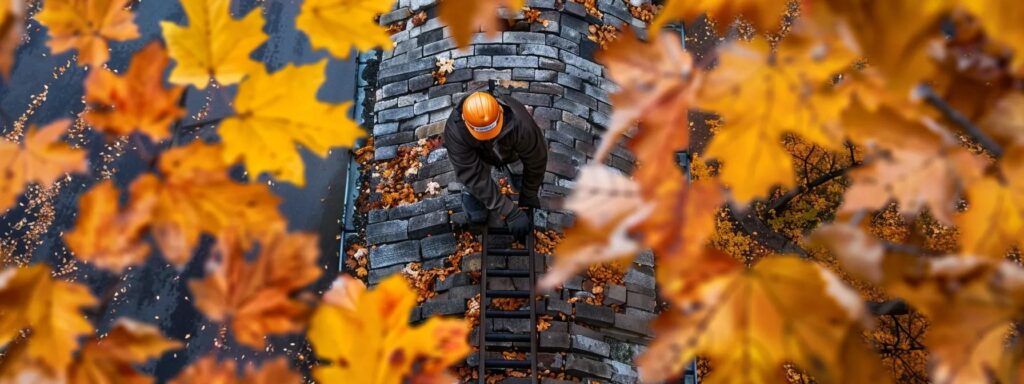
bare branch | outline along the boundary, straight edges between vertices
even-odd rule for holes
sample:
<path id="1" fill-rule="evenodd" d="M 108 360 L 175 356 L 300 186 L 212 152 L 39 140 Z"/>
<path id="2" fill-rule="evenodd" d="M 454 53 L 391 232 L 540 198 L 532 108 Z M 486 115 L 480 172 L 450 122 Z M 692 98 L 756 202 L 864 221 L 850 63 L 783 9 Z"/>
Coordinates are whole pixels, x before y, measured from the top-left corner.
<path id="1" fill-rule="evenodd" d="M 997 158 L 1001 157 L 1003 153 L 1003 148 L 984 132 L 968 118 L 951 106 L 928 85 L 922 84 L 917 86 L 914 92 L 930 105 L 937 109 L 948 120 L 958 126 L 969 136 L 987 151 Z"/>

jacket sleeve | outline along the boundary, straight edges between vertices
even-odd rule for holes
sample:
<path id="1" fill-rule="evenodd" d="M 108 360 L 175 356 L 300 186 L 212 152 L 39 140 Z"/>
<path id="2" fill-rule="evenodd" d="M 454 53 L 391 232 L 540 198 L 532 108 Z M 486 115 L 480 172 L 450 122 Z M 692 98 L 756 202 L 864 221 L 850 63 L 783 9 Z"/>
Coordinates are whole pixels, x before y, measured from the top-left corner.
<path id="1" fill-rule="evenodd" d="M 473 149 L 464 144 L 456 134 L 451 133 L 451 127 L 446 127 L 444 134 L 444 146 L 455 171 L 457 179 L 466 187 L 471 194 L 483 203 L 492 214 L 497 214 L 504 218 L 517 207 L 508 197 L 501 194 L 491 176 L 491 166 L 481 161 Z"/>
<path id="2" fill-rule="evenodd" d="M 536 197 L 543 180 L 546 169 L 548 150 L 543 133 L 527 110 L 520 104 L 516 109 L 519 128 L 519 136 L 516 149 L 524 167 L 523 184 L 520 193 L 527 197 Z"/>

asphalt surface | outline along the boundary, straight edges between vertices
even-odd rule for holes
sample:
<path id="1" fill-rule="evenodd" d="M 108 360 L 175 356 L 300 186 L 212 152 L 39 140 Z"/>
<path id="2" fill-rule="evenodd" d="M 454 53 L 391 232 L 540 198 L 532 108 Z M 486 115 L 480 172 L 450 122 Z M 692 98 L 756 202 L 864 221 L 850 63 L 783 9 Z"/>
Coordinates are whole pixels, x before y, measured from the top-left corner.
<path id="1" fill-rule="evenodd" d="M 92 132 L 71 141 L 90 149 L 91 174 L 72 177 L 50 201 L 52 210 L 46 211 L 23 197 L 21 205 L 0 216 L 0 238 L 13 254 L 58 266 L 63 277 L 88 284 L 105 305 L 92 313 L 103 332 L 116 318 L 127 317 L 158 325 L 169 337 L 187 342 L 187 347 L 142 367 L 163 381 L 176 375 L 189 362 L 209 353 L 243 362 L 263 359 L 269 355 L 309 355 L 301 335 L 275 338 L 267 350 L 254 351 L 236 344 L 220 325 L 210 322 L 195 310 L 190 301 L 187 280 L 201 275 L 210 241 L 206 240 L 191 262 L 181 272 L 166 264 L 158 254 L 152 254 L 145 265 L 118 277 L 78 263 L 69 255 L 61 236 L 74 225 L 79 196 L 90 188 L 102 171 L 105 138 Z M 3 112 L 3 132 L 10 132 L 14 121 L 31 109 L 26 122 L 41 126 L 60 118 L 74 118 L 83 108 L 83 83 L 88 72 L 72 63 L 73 54 L 51 55 L 46 44 L 46 29 L 30 20 L 28 40 L 17 50 L 17 59 L 11 79 L 0 86 L 0 108 Z M 323 277 L 311 290 L 316 291 L 326 286 L 336 272 L 339 228 L 346 171 L 347 149 L 336 149 L 324 160 L 305 152 L 307 186 L 301 189 L 291 185 L 274 183 L 273 189 L 285 200 L 280 208 L 289 221 L 291 230 L 319 232 Z M 312 51 L 306 37 L 294 29 L 294 18 L 298 11 L 299 0 L 235 0 L 231 7 L 236 18 L 258 7 L 262 9 L 270 39 L 252 54 L 272 72 L 289 63 L 310 63 L 326 58 L 326 53 Z M 184 25 L 186 16 L 176 0 L 139 1 L 134 11 L 142 37 L 136 40 L 112 45 L 109 67 L 124 70 L 132 54 L 149 42 L 160 37 L 159 21 L 168 20 Z M 331 59 L 326 80 L 318 95 L 321 100 L 334 103 L 351 99 L 354 93 L 355 67 L 354 62 Z M 208 119 L 232 113 L 226 102 L 232 98 L 234 86 L 218 90 L 209 88 L 204 92 L 189 88 L 186 98 L 191 116 L 209 99 L 214 100 Z M 116 184 L 123 187 L 148 168 L 148 164 L 130 150 L 110 164 Z M 200 138 L 217 141 L 215 127 L 205 127 L 182 137 L 182 142 Z M 33 99 L 43 100 L 30 109 Z"/>

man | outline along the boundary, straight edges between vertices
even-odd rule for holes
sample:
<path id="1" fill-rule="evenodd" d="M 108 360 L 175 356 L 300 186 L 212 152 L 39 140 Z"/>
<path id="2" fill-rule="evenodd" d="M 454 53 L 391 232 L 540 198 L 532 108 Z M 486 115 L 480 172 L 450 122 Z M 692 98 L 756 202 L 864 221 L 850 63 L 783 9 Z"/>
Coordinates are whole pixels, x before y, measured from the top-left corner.
<path id="1" fill-rule="evenodd" d="M 523 104 L 509 97 L 500 96 L 495 97 L 485 92 L 475 92 L 466 97 L 456 105 L 447 121 L 443 135 L 444 144 L 459 181 L 464 184 L 469 194 L 463 194 L 463 204 L 471 222 L 478 225 L 487 219 L 486 210 L 504 220 L 512 234 L 519 240 L 524 240 L 529 231 L 530 218 L 520 208 L 540 208 L 538 190 L 543 180 L 547 159 L 547 148 L 543 134 Z M 503 166 L 522 160 L 523 168 L 523 177 L 519 195 L 518 204 L 499 192 L 499 188 L 491 178 L 492 166 Z"/>

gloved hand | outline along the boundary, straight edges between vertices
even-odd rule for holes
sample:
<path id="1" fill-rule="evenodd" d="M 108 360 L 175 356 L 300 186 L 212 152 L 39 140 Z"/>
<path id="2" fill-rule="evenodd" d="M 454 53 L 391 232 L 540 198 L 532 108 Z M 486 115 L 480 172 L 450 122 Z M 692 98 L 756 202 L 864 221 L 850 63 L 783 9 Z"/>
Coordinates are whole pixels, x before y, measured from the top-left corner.
<path id="1" fill-rule="evenodd" d="M 520 242 L 525 242 L 526 236 L 528 235 L 530 228 L 529 217 L 521 210 L 517 208 L 512 211 L 505 219 L 507 226 L 515 239 Z"/>
<path id="2" fill-rule="evenodd" d="M 535 195 L 520 194 L 518 204 L 521 207 L 537 208 L 537 209 L 541 208 L 541 203 L 539 197 Z"/>

